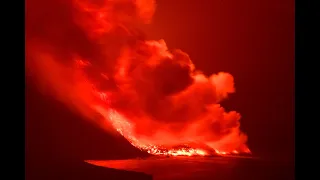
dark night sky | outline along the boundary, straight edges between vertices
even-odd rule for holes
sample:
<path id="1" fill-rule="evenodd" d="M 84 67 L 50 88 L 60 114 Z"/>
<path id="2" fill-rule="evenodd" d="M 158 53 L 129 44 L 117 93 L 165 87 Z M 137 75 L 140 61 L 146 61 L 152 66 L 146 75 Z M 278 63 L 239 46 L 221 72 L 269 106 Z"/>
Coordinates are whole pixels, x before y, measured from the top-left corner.
<path id="1" fill-rule="evenodd" d="M 218 0 L 198 1 L 192 0 L 188 1 L 182 0 L 159 0 L 157 10 L 152 25 L 144 28 L 150 38 L 155 39 L 164 38 L 170 49 L 179 48 L 188 53 L 198 69 L 208 74 L 223 71 L 229 72 L 234 76 L 237 92 L 222 104 L 227 109 L 239 111 L 242 115 L 242 129 L 249 135 L 249 146 L 254 153 L 265 155 L 280 156 L 287 158 L 293 158 L 294 146 L 294 0 Z M 50 105 L 50 101 L 36 94 L 34 90 L 27 87 L 26 98 L 26 145 L 27 157 L 34 158 L 42 153 L 49 153 L 49 151 L 58 156 L 63 154 L 67 157 L 70 153 L 77 157 L 98 158 L 98 154 L 103 154 L 107 148 L 111 154 L 117 152 L 121 149 L 128 149 L 126 145 L 114 145 L 116 140 L 85 122 L 78 123 L 76 116 L 66 110 L 60 105 Z M 113 146 L 109 147 L 108 142 L 112 142 Z M 112 152 L 112 148 L 118 149 Z M 119 154 L 125 154 L 122 150 Z"/>

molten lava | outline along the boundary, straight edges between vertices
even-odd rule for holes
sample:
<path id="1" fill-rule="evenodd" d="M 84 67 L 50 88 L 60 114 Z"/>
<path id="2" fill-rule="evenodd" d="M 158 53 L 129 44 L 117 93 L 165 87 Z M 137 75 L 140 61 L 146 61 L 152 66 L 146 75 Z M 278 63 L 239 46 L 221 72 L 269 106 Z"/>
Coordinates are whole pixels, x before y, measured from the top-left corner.
<path id="1" fill-rule="evenodd" d="M 169 51 L 164 40 L 154 41 L 146 40 L 142 32 L 134 28 L 138 23 L 150 23 L 155 9 L 155 2 L 151 0 L 120 0 L 116 1 L 106 0 L 93 1 L 87 0 L 74 0 L 72 3 L 74 27 L 81 29 L 88 42 L 87 46 L 93 49 L 91 55 L 83 56 L 81 48 L 62 49 L 59 45 L 59 40 L 55 39 L 53 44 L 47 36 L 34 38 L 30 41 L 27 36 L 28 45 L 27 52 L 32 60 L 27 60 L 27 67 L 45 87 L 59 99 L 95 121 L 105 128 L 109 125 L 123 136 L 134 146 L 153 155 L 188 156 L 203 156 L 216 154 L 223 155 L 228 154 L 251 153 L 246 144 L 247 136 L 240 131 L 240 114 L 234 111 L 227 112 L 218 104 L 235 91 L 232 74 L 222 72 L 207 76 L 197 70 L 188 55 L 180 50 Z M 67 59 L 76 64 L 62 63 L 57 59 Z M 54 33 L 58 37 L 67 38 L 60 29 L 60 34 Z M 66 31 L 72 31 L 71 28 L 60 28 Z M 99 118 L 95 115 L 99 113 Z"/>

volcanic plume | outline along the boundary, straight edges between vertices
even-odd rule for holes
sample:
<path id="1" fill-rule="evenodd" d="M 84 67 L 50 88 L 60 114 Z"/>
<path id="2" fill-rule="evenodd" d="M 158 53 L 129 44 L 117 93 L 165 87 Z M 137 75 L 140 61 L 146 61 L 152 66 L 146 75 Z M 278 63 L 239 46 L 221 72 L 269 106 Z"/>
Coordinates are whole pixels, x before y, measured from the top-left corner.
<path id="1" fill-rule="evenodd" d="M 70 107 L 111 132 L 115 130 L 122 135 L 133 145 L 152 154 L 165 155 L 207 155 L 211 151 L 219 154 L 245 152 L 250 152 L 246 145 L 247 136 L 240 131 L 240 114 L 235 111 L 226 112 L 219 103 L 235 92 L 233 76 L 226 72 L 219 72 L 208 77 L 195 67 L 187 53 L 178 49 L 169 51 L 164 40 L 148 40 L 146 34 L 135 27 L 142 23 L 150 23 L 156 7 L 156 2 L 149 0 L 76 0 L 69 1 L 51 0 L 45 3 L 35 0 L 27 0 L 26 27 L 26 64 L 28 75 L 33 77 L 44 92 L 52 95 L 65 103 Z"/>

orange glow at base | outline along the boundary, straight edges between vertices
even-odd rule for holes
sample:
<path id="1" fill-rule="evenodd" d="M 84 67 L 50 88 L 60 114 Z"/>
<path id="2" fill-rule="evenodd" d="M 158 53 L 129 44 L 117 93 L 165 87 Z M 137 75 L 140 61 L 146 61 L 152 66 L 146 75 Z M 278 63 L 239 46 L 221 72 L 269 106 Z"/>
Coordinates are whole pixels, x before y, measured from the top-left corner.
<path id="1" fill-rule="evenodd" d="M 105 119 L 109 121 L 116 130 L 123 136 L 134 146 L 153 155 L 174 156 L 198 156 L 221 155 L 227 155 L 231 154 L 236 155 L 240 153 L 237 149 L 229 152 L 214 150 L 214 153 L 210 153 L 202 149 L 198 148 L 186 148 L 170 149 L 163 147 L 151 144 L 145 144 L 141 142 L 133 135 L 134 129 L 133 125 L 131 124 L 129 120 L 113 109 L 109 107 L 104 109 L 102 106 L 96 106 L 95 108 L 100 114 L 104 116 Z M 106 93 L 96 92 L 101 99 L 106 102 L 109 102 Z M 250 154 L 250 149 L 246 148 L 241 150 L 241 154 Z"/>

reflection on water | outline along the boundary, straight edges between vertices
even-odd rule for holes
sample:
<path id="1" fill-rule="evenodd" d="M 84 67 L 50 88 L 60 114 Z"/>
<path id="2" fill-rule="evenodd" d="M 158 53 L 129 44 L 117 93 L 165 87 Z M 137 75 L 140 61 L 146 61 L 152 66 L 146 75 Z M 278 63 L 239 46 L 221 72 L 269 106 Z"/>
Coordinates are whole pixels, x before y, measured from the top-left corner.
<path id="1" fill-rule="evenodd" d="M 162 180 L 197 179 L 234 180 L 242 179 L 249 180 L 249 179 L 256 180 L 294 180 L 294 171 L 293 164 L 279 163 L 264 161 L 260 159 L 254 158 L 226 157 L 154 157 L 144 159 L 113 160 L 88 160 L 87 162 L 94 165 L 117 169 L 147 173 L 152 175 L 154 180 Z"/>

